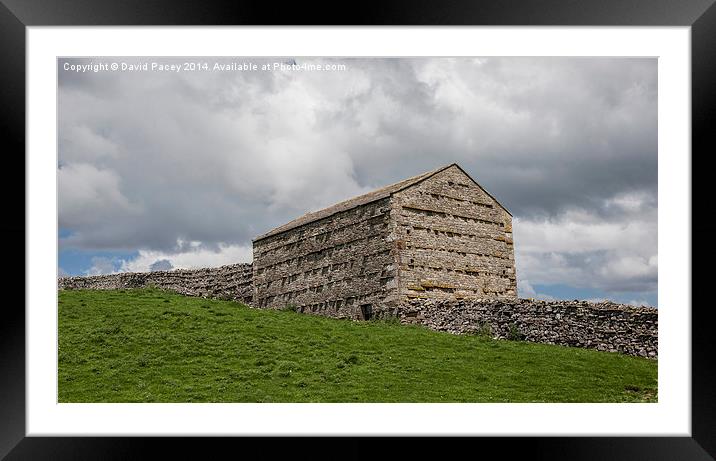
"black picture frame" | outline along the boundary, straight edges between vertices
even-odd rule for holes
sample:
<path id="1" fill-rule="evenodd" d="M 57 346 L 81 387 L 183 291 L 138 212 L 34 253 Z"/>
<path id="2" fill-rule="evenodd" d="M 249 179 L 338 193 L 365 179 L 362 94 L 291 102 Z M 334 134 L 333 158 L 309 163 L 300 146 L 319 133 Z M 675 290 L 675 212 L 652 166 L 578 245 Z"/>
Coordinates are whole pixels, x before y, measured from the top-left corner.
<path id="1" fill-rule="evenodd" d="M 6 281 L 9 292 L 22 293 L 21 300 L 6 303 L 0 321 L 0 457 L 7 455 L 7 459 L 120 459 L 145 457 L 151 449 L 160 449 L 166 455 L 179 452 L 182 458 L 203 456 L 228 450 L 232 457 L 256 447 L 264 447 L 266 454 L 304 458 L 329 457 L 354 458 L 397 453 L 403 456 L 424 455 L 434 449 L 444 456 L 457 448 L 456 441 L 383 440 L 382 448 L 363 438 L 335 438 L 317 443 L 313 438 L 270 441 L 263 439 L 199 438 L 25 437 L 25 298 L 19 287 L 25 285 L 25 271 L 16 267 L 26 257 L 17 242 L 26 242 L 25 202 L 17 199 L 25 177 L 10 171 L 25 171 L 25 68 L 26 26 L 99 25 L 394 25 L 669 26 L 690 26 L 692 42 L 692 174 L 706 174 L 704 157 L 716 150 L 711 128 L 716 116 L 716 7 L 713 0 L 513 0 L 430 2 L 424 0 L 365 2 L 351 6 L 325 2 L 284 2 L 280 4 L 253 1 L 123 0 L 0 0 L 0 45 L 3 69 L 0 73 L 0 111 L 6 179 L 0 183 L 4 193 L 6 216 L 0 230 L 5 241 L 8 266 L 13 270 Z M 710 306 L 702 298 L 710 275 L 708 269 L 698 270 L 697 261 L 709 261 L 716 251 L 713 246 L 699 245 L 699 260 L 692 259 L 692 293 L 692 437 L 546 437 L 460 439 L 460 448 L 468 448 L 468 453 L 527 459 L 612 460 L 708 460 L 716 456 L 716 363 L 711 357 L 715 342 L 709 315 Z M 692 210 L 705 210 L 712 192 L 692 175 Z M 691 224 L 692 242 L 703 242 L 714 226 L 706 218 Z M 19 185 L 8 178 L 22 178 Z"/>

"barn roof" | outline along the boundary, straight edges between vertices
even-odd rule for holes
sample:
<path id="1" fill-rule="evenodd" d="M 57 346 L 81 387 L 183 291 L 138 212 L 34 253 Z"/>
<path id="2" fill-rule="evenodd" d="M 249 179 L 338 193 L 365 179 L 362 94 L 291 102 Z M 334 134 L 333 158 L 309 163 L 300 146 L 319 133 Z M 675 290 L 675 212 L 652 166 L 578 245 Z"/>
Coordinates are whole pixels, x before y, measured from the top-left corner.
<path id="1" fill-rule="evenodd" d="M 378 189 L 363 195 L 352 198 L 317 211 L 308 213 L 283 225 L 277 227 L 255 238 L 253 241 L 258 241 L 327 217 L 332 215 L 388 197 L 395 193 L 417 184 L 448 168 L 454 166 L 459 169 L 511 216 L 508 210 L 483 188 L 468 174 L 460 167 L 455 162 L 441 167 Z"/>

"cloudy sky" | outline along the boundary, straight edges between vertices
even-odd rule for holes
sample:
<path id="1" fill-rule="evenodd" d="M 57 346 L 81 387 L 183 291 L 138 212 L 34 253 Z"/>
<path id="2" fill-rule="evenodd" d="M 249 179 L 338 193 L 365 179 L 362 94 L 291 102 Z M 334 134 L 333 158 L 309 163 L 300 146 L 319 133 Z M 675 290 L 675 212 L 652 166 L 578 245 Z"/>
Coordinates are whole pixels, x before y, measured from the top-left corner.
<path id="1" fill-rule="evenodd" d="M 209 266 L 251 261 L 251 238 L 302 214 L 445 164 L 457 162 L 513 213 L 519 296 L 566 299 L 606 299 L 637 304 L 657 305 L 657 59 L 581 58 L 253 59 L 98 58 L 58 60 L 59 92 L 58 178 L 59 272 L 62 276 Z M 147 70 L 110 70 L 114 63 L 147 64 Z M 187 61 L 208 64 L 193 71 L 181 67 Z M 303 68 L 275 68 L 275 64 L 293 61 Z M 233 67 L 244 63 L 257 65 L 256 71 Z M 330 70 L 315 70 L 318 65 L 339 65 Z M 152 63 L 167 67 L 151 69 Z"/>

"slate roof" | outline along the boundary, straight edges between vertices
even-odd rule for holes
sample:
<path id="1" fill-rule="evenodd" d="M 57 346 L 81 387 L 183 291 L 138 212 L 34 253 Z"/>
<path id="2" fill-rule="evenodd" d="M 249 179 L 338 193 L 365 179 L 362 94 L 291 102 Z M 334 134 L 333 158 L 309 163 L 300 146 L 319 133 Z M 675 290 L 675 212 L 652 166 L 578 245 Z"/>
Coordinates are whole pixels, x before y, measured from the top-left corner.
<path id="1" fill-rule="evenodd" d="M 263 239 L 310 223 L 328 217 L 332 215 L 388 197 L 397 192 L 417 184 L 450 167 L 456 166 L 499 205 L 511 216 L 508 210 L 503 206 L 478 184 L 463 170 L 455 162 L 441 167 L 378 189 L 373 191 L 338 203 L 323 209 L 313 212 L 306 213 L 302 216 L 287 223 L 277 227 L 257 237 L 253 241 L 255 242 Z"/>

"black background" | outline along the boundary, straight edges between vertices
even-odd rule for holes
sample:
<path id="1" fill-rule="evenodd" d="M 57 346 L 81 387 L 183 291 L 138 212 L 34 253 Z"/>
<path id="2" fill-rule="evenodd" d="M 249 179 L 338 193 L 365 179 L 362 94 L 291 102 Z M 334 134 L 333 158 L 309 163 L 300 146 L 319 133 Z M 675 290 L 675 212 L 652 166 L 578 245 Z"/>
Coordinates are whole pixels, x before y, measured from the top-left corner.
<path id="1" fill-rule="evenodd" d="M 12 459 L 133 459 L 151 457 L 154 450 L 166 458 L 253 458 L 284 457 L 288 459 L 352 459 L 382 457 L 407 458 L 422 456 L 544 460 L 710 460 L 716 453 L 716 370 L 714 354 L 714 324 L 709 321 L 712 308 L 704 295 L 712 279 L 708 263 L 716 258 L 715 246 L 706 244 L 716 227 L 708 217 L 713 196 L 710 186 L 695 180 L 710 173 L 707 162 L 716 149 L 711 127 L 716 125 L 716 10 L 712 0 L 521 0 L 457 1 L 307 2 L 147 0 L 0 0 L 0 127 L 4 174 L 0 184 L 3 200 L 0 237 L 5 244 L 5 268 L 10 270 L 0 318 L 0 455 Z M 691 305 L 692 327 L 692 437 L 573 437 L 365 438 L 213 438 L 25 437 L 25 245 L 25 185 L 25 27 L 43 25 L 428 25 L 663 26 L 692 26 L 692 211 L 699 210 L 701 218 L 691 223 L 692 242 L 699 242 L 697 259 L 692 257 L 692 282 Z"/>

